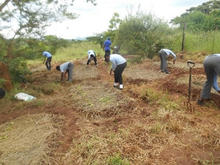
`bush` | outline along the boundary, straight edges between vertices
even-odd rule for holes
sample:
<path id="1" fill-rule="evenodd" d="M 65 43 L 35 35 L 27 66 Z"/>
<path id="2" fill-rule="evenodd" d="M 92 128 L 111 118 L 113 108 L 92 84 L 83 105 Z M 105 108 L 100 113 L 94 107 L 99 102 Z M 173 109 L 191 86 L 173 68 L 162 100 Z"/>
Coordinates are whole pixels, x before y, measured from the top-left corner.
<path id="1" fill-rule="evenodd" d="M 142 12 L 138 12 L 135 16 L 130 15 L 126 17 L 126 19 L 122 21 L 122 22 L 119 27 L 119 31 L 116 38 L 117 39 L 116 43 L 120 43 L 122 49 L 126 49 L 128 54 L 136 54 L 143 55 L 146 57 L 153 58 L 154 55 L 165 45 L 166 41 L 166 36 L 170 33 L 171 33 L 169 28 L 167 24 L 163 22 L 159 19 L 149 14 L 143 14 Z"/>
<path id="2" fill-rule="evenodd" d="M 24 58 L 20 57 L 12 59 L 11 59 L 9 63 L 9 69 L 11 76 L 13 82 L 25 82 L 26 80 L 26 75 L 29 74 L 30 74 L 30 72 L 27 67 L 27 65 Z"/>

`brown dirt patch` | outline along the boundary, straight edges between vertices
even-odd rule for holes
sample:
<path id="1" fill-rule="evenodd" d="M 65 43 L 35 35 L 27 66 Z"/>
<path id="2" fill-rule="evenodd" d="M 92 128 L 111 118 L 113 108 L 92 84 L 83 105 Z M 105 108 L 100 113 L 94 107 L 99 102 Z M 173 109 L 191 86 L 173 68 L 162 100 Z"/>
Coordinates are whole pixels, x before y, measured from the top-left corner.
<path id="1" fill-rule="evenodd" d="M 209 107 L 203 107 L 195 106 L 196 110 L 192 112 L 187 111 L 183 103 L 187 98 L 187 86 L 186 82 L 188 70 L 180 67 L 169 66 L 171 74 L 158 74 L 159 65 L 154 62 L 147 60 L 140 64 L 128 64 L 124 76 L 125 89 L 120 91 L 112 87 L 113 83 L 113 76 L 109 75 L 109 65 L 100 61 L 98 67 L 91 65 L 87 67 L 82 61 L 75 62 L 74 75 L 74 79 L 73 83 L 61 83 L 56 81 L 60 79 L 60 73 L 54 70 L 50 72 L 43 70 L 38 70 L 34 71 L 29 83 L 24 85 L 24 90 L 29 90 L 37 95 L 37 100 L 30 103 L 24 103 L 9 99 L 7 104 L 1 104 L 3 107 L 0 112 L 0 123 L 4 124 L 24 115 L 31 114 L 40 114 L 43 112 L 53 116 L 62 116 L 52 118 L 56 124 L 54 128 L 60 131 L 47 138 L 47 144 L 50 151 L 44 157 L 54 159 L 43 164 L 55 163 L 60 164 L 108 164 L 110 158 L 116 158 L 122 160 L 127 160 L 132 164 L 199 164 L 210 162 L 218 163 L 220 143 L 219 142 L 220 122 L 219 124 L 220 113 L 215 109 L 216 103 Z M 193 81 L 198 75 L 198 80 L 193 86 L 193 99 L 199 96 L 200 89 L 196 85 L 201 85 L 203 69 L 198 67 L 193 69 Z M 212 97 L 219 101 L 218 95 Z M 116 157 L 115 154 L 119 154 L 120 158 Z M 47 91 L 51 88 L 53 92 Z"/>
<path id="2" fill-rule="evenodd" d="M 58 129 L 54 127 L 55 124 L 53 118 L 57 117 L 52 115 L 41 113 L 43 114 L 29 115 L 25 115 L 23 116 L 0 125 L 0 153 L 1 151 L 0 160 L 0 164 L 39 164 L 43 163 L 48 164 L 52 162 L 51 157 L 46 156 L 49 151 L 50 153 L 50 149 L 48 146 L 47 139 L 52 135 L 57 133 Z"/>
<path id="3" fill-rule="evenodd" d="M 166 75 L 160 72 L 159 68 L 158 68 L 154 66 L 152 61 L 147 60 L 142 63 L 143 64 L 138 64 L 132 65 L 132 64 L 128 67 L 126 68 L 124 72 L 124 76 L 126 77 L 127 81 L 131 82 L 135 82 L 136 80 L 143 81 L 150 81 L 166 77 Z"/>
<path id="4" fill-rule="evenodd" d="M 94 65 L 89 65 L 83 64 L 78 62 L 78 64 L 77 62 L 74 66 L 74 72 L 73 77 L 74 81 L 85 81 L 83 80 L 88 81 L 95 80 L 99 79 L 98 72 L 98 68 Z"/>
<path id="5" fill-rule="evenodd" d="M 86 115 L 86 116 L 94 118 L 98 116 L 105 116 L 107 117 L 121 113 L 120 111 L 124 111 L 124 108 L 127 107 L 127 103 L 128 105 L 129 101 L 131 106 L 132 102 L 130 98 L 122 94 L 122 91 L 119 90 L 114 88 L 107 83 L 103 83 L 101 80 L 94 82 L 87 82 L 75 85 L 70 87 L 69 89 L 70 93 L 65 97 L 71 98 L 74 104 L 77 108 L 78 109 Z"/>

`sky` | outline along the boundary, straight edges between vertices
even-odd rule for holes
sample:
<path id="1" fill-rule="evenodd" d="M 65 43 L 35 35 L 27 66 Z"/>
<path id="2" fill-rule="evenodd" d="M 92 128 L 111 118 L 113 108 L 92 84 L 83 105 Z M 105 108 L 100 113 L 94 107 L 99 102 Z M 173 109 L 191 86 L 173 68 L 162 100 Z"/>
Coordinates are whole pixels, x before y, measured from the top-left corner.
<path id="1" fill-rule="evenodd" d="M 55 35 L 62 38 L 69 39 L 78 39 L 96 35 L 108 30 L 109 22 L 113 16 L 115 12 L 119 13 L 121 19 L 125 18 L 129 13 L 135 13 L 139 10 L 145 13 L 150 13 L 157 17 L 162 19 L 168 22 L 177 16 L 179 16 L 186 11 L 186 9 L 197 6 L 209 0 L 96 0 L 97 5 L 95 6 L 90 3 L 86 3 L 86 0 L 75 0 L 74 8 L 74 12 L 78 14 L 78 18 L 73 20 L 65 20 L 62 22 L 53 23 L 50 27 L 47 28 L 46 35 Z"/>

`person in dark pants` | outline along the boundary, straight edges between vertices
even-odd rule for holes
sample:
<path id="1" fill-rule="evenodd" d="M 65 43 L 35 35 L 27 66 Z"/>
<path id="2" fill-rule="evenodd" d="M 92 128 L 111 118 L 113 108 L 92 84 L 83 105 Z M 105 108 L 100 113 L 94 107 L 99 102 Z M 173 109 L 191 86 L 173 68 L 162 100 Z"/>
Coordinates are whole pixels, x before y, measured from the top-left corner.
<path id="1" fill-rule="evenodd" d="M 47 69 L 50 70 L 51 70 L 51 65 L 52 57 L 51 53 L 50 53 L 46 51 L 45 51 L 41 54 L 44 54 L 42 55 L 46 57 L 43 62 L 43 65 L 45 63 Z M 46 64 L 45 62 L 46 60 Z"/>
<path id="2" fill-rule="evenodd" d="M 0 89 L 0 99 L 2 99 L 5 95 L 5 90 L 1 88 Z"/>
<path id="3" fill-rule="evenodd" d="M 109 36 L 104 42 L 104 46 L 105 56 L 108 55 L 112 54 L 111 53 L 111 48 L 110 47 L 112 43 L 111 42 Z"/>
<path id="4" fill-rule="evenodd" d="M 72 75 L 73 67 L 74 67 L 73 63 L 69 62 L 65 62 L 67 63 L 64 63 L 60 65 L 56 66 L 56 70 L 61 71 L 61 81 L 63 81 L 65 76 L 66 76 L 66 73 L 68 73 L 68 79 L 66 79 L 70 82 L 72 82 Z"/>
<path id="5" fill-rule="evenodd" d="M 169 74 L 168 70 L 167 69 L 167 59 L 170 55 L 173 56 L 173 64 L 175 64 L 176 58 L 176 56 L 171 50 L 167 49 L 161 49 L 159 52 L 160 59 L 161 61 L 161 65 L 160 66 L 161 72 L 166 72 L 164 73 Z"/>
<path id="6" fill-rule="evenodd" d="M 212 86 L 218 93 L 220 93 L 220 89 L 218 85 L 217 78 L 217 76 L 220 76 L 220 54 L 213 54 L 206 57 L 203 63 L 205 72 L 206 73 L 206 77 L 207 79 L 204 85 L 199 99 L 198 102 L 199 105 L 202 105 L 204 102 L 205 101 L 210 99 L 210 94 Z"/>
<path id="7" fill-rule="evenodd" d="M 112 63 L 112 67 L 110 71 L 110 75 L 111 75 L 113 70 L 114 73 L 114 87 L 116 87 L 122 90 L 123 88 L 123 83 L 122 74 L 127 64 L 127 63 L 126 59 L 121 56 L 122 55 L 116 54 L 113 54 L 109 55 L 105 55 L 105 61 L 108 62 L 110 61 Z"/>
<path id="8" fill-rule="evenodd" d="M 97 64 L 96 54 L 93 50 L 89 50 L 88 53 L 88 59 L 87 64 L 88 66 L 91 60 L 94 60 L 96 66 Z"/>

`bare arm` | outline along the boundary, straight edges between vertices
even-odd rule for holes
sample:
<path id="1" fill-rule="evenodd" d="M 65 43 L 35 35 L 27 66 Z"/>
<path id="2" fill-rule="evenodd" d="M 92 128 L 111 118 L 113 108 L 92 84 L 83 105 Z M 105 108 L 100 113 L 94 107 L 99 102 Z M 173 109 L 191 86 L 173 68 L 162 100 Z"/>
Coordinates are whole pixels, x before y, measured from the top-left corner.
<path id="1" fill-rule="evenodd" d="M 44 58 L 43 63 L 44 64 L 47 58 Z"/>
<path id="2" fill-rule="evenodd" d="M 111 68 L 110 72 L 110 76 L 111 75 L 113 70 Z"/>
<path id="3" fill-rule="evenodd" d="M 61 81 L 65 80 L 64 79 L 64 75 L 65 76 L 63 71 L 62 73 L 61 71 Z"/>

